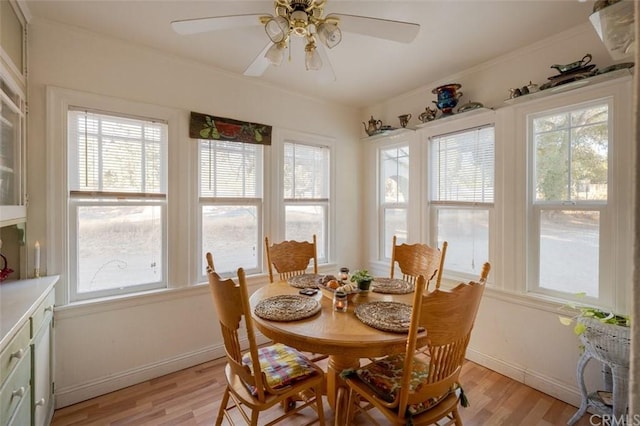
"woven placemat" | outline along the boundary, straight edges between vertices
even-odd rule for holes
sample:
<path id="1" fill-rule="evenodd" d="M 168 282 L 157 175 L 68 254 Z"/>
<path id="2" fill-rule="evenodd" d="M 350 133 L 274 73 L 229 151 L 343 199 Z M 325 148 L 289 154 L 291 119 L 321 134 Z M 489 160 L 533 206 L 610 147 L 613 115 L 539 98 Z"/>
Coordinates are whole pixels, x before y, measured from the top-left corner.
<path id="1" fill-rule="evenodd" d="M 254 313 L 261 318 L 274 321 L 294 321 L 304 319 L 312 316 L 319 312 L 321 308 L 320 303 L 314 298 L 298 295 L 281 295 L 270 297 L 259 302 L 254 309 Z"/>
<path id="2" fill-rule="evenodd" d="M 296 288 L 318 288 L 318 279 L 322 276 L 317 274 L 303 274 L 301 275 L 297 275 L 290 278 L 287 281 L 290 285 Z"/>
<path id="3" fill-rule="evenodd" d="M 386 294 L 403 294 L 412 293 L 414 290 L 414 285 L 406 281 L 400 279 L 390 278 L 381 278 L 375 277 L 370 289 L 374 292 Z"/>
<path id="4" fill-rule="evenodd" d="M 384 301 L 374 301 L 358 305 L 355 309 L 355 314 L 360 321 L 369 326 L 384 331 L 399 333 L 407 333 L 409 329 L 411 318 L 412 306 L 404 303 Z"/>

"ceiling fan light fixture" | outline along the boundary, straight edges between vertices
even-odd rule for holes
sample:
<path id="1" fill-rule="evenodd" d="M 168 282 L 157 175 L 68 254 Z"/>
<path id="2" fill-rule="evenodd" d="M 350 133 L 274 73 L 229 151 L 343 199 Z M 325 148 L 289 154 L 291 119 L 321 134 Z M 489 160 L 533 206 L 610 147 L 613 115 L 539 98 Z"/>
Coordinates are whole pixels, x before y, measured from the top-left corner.
<path id="1" fill-rule="evenodd" d="M 288 37 L 289 31 L 289 21 L 285 17 L 281 16 L 277 16 L 273 18 L 268 20 L 265 25 L 265 30 L 268 36 L 273 43 L 280 43 L 284 41 Z"/>
<path id="2" fill-rule="evenodd" d="M 305 65 L 307 70 L 312 70 L 316 71 L 321 69 L 323 64 L 314 42 L 309 42 L 305 47 Z"/>
<path id="3" fill-rule="evenodd" d="M 336 46 L 340 43 L 342 38 L 342 34 L 340 28 L 334 23 L 326 23 L 326 22 L 319 25 L 317 33 L 320 40 L 324 45 L 331 49 Z"/>
<path id="4" fill-rule="evenodd" d="M 290 13 L 291 26 L 292 32 L 299 37 L 305 37 L 308 33 L 307 26 L 308 28 L 308 14 L 301 10 L 297 10 Z"/>
<path id="5" fill-rule="evenodd" d="M 279 43 L 274 43 L 266 52 L 265 56 L 269 61 L 271 65 L 278 66 L 283 62 L 284 56 L 285 42 L 281 42 Z"/>

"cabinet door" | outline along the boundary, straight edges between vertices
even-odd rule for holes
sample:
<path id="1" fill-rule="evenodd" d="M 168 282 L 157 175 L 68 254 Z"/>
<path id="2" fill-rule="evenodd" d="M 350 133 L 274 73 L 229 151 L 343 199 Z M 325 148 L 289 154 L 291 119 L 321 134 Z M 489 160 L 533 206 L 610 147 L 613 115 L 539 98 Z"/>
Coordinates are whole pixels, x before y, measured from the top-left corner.
<path id="1" fill-rule="evenodd" d="M 25 168 L 24 119 L 24 98 L 17 87 L 11 87 L 11 81 L 6 78 L 0 66 L 0 214 L 0 226 L 17 223 L 24 220 L 26 213 L 24 205 L 24 172 Z"/>
<path id="2" fill-rule="evenodd" d="M 26 70 L 26 33 L 25 31 L 27 23 L 19 2 L 12 0 L 0 2 L 0 47 L 4 53 L 2 56 L 3 63 L 6 58 L 6 64 L 11 70 L 13 74 L 21 80 L 25 80 Z"/>
<path id="3" fill-rule="evenodd" d="M 33 399 L 33 408 L 32 425 L 40 426 L 49 424 L 52 405 L 52 374 L 51 358 L 52 326 L 51 316 L 48 316 L 46 321 L 37 333 L 32 345 L 33 355 L 33 387 L 32 391 Z"/>

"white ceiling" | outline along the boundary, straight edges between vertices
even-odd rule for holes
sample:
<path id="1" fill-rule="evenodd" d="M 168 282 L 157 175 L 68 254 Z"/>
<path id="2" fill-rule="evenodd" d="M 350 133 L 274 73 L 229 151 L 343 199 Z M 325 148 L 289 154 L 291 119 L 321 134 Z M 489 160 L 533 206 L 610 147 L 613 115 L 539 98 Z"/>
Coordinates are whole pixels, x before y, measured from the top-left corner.
<path id="1" fill-rule="evenodd" d="M 291 62 L 286 61 L 279 67 L 269 67 L 260 80 L 300 93 L 356 107 L 371 105 L 482 63 L 500 55 L 586 22 L 593 7 L 593 1 L 580 2 L 576 0 L 510 0 L 352 1 L 328 0 L 324 14 L 340 13 L 420 23 L 421 28 L 417 38 L 410 44 L 403 44 L 347 32 L 345 27 L 342 42 L 328 53 L 337 80 L 320 84 L 312 71 L 306 71 L 302 62 L 303 46 L 294 44 L 291 49 Z M 169 23 L 174 20 L 226 15 L 259 13 L 273 14 L 273 2 L 269 0 L 256 1 L 176 0 L 26 0 L 27 7 L 33 16 L 60 22 L 163 51 L 241 75 L 269 40 L 260 25 L 251 28 L 225 30 L 194 35 L 177 35 Z"/>

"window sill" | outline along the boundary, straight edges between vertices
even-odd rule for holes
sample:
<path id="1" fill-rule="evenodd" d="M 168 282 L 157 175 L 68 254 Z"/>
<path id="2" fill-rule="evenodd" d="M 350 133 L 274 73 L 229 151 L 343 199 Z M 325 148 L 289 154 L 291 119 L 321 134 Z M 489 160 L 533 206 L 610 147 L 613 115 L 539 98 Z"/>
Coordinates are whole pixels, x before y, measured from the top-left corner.
<path id="1" fill-rule="evenodd" d="M 571 302 L 566 300 L 538 294 L 530 293 L 519 293 L 514 291 L 493 287 L 489 283 L 485 289 L 485 296 L 493 299 L 523 306 L 525 307 L 557 314 L 563 314 L 562 308 Z M 460 281 L 455 281 L 443 279 L 441 286 L 446 289 L 452 289 Z"/>
<path id="2" fill-rule="evenodd" d="M 167 302 L 178 298 L 191 297 L 202 295 L 209 295 L 208 282 L 199 282 L 192 285 L 185 287 L 168 288 L 103 298 L 80 301 L 71 303 L 66 305 L 56 306 L 56 315 L 60 318 L 70 318 L 77 317 L 109 311 Z M 247 277 L 247 281 L 249 293 L 251 293 L 257 288 L 268 283 L 268 274 L 258 274 Z M 323 274 L 335 273 L 338 267 L 336 264 L 324 264 L 319 266 L 319 273 Z M 234 275 L 232 278 L 237 279 Z"/>

